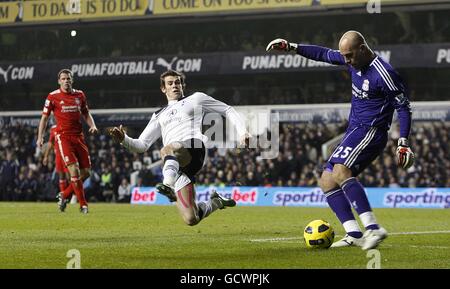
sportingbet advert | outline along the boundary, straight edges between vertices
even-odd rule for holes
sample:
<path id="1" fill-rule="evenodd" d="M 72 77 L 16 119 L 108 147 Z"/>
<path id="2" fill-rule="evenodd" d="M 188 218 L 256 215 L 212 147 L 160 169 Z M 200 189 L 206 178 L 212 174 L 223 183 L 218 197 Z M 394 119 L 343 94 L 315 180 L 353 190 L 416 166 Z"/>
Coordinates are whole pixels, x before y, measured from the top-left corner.
<path id="1" fill-rule="evenodd" d="M 286 206 L 309 207 L 328 207 L 326 199 L 320 188 L 298 187 L 212 187 L 198 186 L 196 189 L 196 201 L 208 201 L 212 192 L 216 191 L 224 197 L 234 199 L 238 206 Z M 366 193 L 373 208 L 450 208 L 450 188 L 366 188 Z M 167 198 L 157 192 L 156 188 L 152 187 L 135 187 L 132 191 L 131 204 L 160 205 L 170 204 Z"/>

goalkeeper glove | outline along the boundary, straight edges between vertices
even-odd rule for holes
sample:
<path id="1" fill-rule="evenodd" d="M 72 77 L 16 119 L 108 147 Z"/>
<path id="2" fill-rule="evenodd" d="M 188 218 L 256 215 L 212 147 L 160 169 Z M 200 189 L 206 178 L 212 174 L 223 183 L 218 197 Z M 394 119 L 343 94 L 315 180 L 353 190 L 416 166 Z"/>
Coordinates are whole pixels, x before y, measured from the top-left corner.
<path id="1" fill-rule="evenodd" d="M 398 146 L 396 151 L 398 164 L 401 168 L 407 169 L 413 165 L 414 163 L 415 158 L 414 154 L 410 148 L 408 142 L 409 141 L 405 138 L 400 138 L 398 141 Z"/>
<path id="2" fill-rule="evenodd" d="M 266 50 L 267 51 L 273 50 L 286 51 L 286 52 L 291 51 L 296 51 L 298 45 L 295 43 L 291 43 L 284 39 L 279 38 L 274 40 L 273 40 L 267 45 Z"/>

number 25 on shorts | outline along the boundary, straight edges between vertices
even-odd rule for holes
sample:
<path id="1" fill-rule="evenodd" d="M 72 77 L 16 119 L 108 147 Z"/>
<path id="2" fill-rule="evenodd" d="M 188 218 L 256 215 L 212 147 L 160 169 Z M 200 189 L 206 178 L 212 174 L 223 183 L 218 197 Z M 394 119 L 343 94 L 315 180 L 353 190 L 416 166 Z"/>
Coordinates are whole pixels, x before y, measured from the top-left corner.
<path id="1" fill-rule="evenodd" d="M 351 147 L 346 147 L 340 146 L 333 155 L 333 158 L 340 158 L 345 159 L 350 153 L 353 148 Z"/>

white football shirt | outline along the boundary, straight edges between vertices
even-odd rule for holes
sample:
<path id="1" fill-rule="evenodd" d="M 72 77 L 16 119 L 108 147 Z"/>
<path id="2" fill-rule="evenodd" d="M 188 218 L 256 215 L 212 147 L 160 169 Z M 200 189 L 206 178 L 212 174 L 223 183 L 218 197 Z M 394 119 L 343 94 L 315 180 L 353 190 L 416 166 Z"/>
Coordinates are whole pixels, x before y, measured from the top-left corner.
<path id="1" fill-rule="evenodd" d="M 201 92 L 196 92 L 191 95 L 178 100 L 170 101 L 168 105 L 160 110 L 156 111 L 152 116 L 148 124 L 137 140 L 125 135 L 122 145 L 130 151 L 141 153 L 147 151 L 154 142 L 161 137 L 164 146 L 174 142 L 180 142 L 185 140 L 194 138 L 199 139 L 206 143 L 207 137 L 202 134 L 202 121 L 205 113 L 214 112 L 218 113 L 225 117 L 233 124 L 237 131 L 239 137 L 242 137 L 247 131 L 243 120 L 234 108 Z"/>

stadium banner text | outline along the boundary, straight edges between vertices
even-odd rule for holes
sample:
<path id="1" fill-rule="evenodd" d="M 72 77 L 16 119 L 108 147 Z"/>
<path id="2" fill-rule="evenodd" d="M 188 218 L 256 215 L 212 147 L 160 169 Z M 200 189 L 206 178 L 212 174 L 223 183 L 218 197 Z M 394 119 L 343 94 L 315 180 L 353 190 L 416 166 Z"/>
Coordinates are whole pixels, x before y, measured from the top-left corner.
<path id="1" fill-rule="evenodd" d="M 206 0 L 202 1 L 198 0 L 191 1 L 171 0 L 161 0 L 159 1 L 155 1 L 153 12 L 155 15 L 164 14 L 179 14 L 192 13 L 190 14 L 209 12 L 254 10 L 259 9 L 295 8 L 302 7 L 311 6 L 314 0 L 278 1 L 280 0 L 248 0 L 244 1 L 240 0 L 228 0 L 224 1 L 220 0 Z"/>
<path id="2" fill-rule="evenodd" d="M 294 0 L 288 1 L 284 0 L 194 0 L 190 1 L 176 0 L 159 0 L 161 1 L 154 1 L 153 14 L 158 15 L 173 15 L 196 14 L 216 12 L 237 12 L 272 9 L 287 9 L 296 10 L 314 6 L 362 6 L 371 5 L 372 2 L 381 1 L 379 3 L 383 5 L 402 4 L 411 4 L 412 0 L 320 0 Z M 426 3 L 426 0 L 413 0 L 413 3 Z"/>
<path id="3" fill-rule="evenodd" d="M 423 0 L 320 0 L 320 4 L 326 6 L 334 5 L 353 4 L 371 4 L 378 1 L 382 4 L 405 4 L 420 3 L 424 3 L 427 1 Z"/>
<path id="4" fill-rule="evenodd" d="M 287 206 L 310 207 L 327 207 L 326 198 L 320 188 L 295 187 L 214 187 L 196 186 L 196 201 L 208 201 L 213 190 L 228 198 L 232 198 L 236 201 L 238 206 Z M 366 188 L 367 195 L 372 207 L 379 208 L 450 208 L 450 188 Z M 131 204 L 160 205 L 168 205 L 170 203 L 166 197 L 158 193 L 155 187 L 136 187 L 132 188 Z"/>
<path id="5" fill-rule="evenodd" d="M 268 73 L 344 69 L 344 66 L 337 66 L 307 59 L 297 54 L 269 53 L 256 53 L 236 52 L 234 53 L 215 53 L 149 56 L 94 59 L 77 59 L 46 61 L 14 62 L 0 61 L 0 85 L 7 84 L 47 80 L 53 78 L 60 69 L 68 67 L 73 71 L 77 80 L 120 77 L 147 77 L 152 76 L 157 77 L 166 70 L 173 69 L 183 72 L 188 75 L 219 75 Z M 399 45 L 377 47 L 375 51 L 384 59 L 397 68 L 420 67 L 438 68 L 443 67 L 450 67 L 450 43 L 443 44 Z"/>
<path id="6" fill-rule="evenodd" d="M 152 15 L 173 16 L 192 14 L 191 15 L 210 13 L 237 13 L 261 11 L 269 12 L 280 10 L 289 10 L 296 11 L 308 9 L 314 11 L 308 7 L 326 6 L 331 7 L 352 7 L 371 5 L 375 2 L 385 5 L 404 4 L 426 4 L 427 0 L 320 0 L 201 0 L 96 0 L 39 0 L 27 1 L 15 0 L 17 1 L 0 2 L 0 24 L 29 23 L 71 22 L 76 21 L 118 20 L 124 17 L 152 17 Z M 446 0 L 433 0 L 439 2 Z"/>
<path id="7" fill-rule="evenodd" d="M 13 23 L 19 21 L 20 21 L 19 14 L 19 7 L 18 3 L 14 2 L 4 2 L 0 3 L 0 25 L 2 24 L 9 23 Z"/>
<path id="8" fill-rule="evenodd" d="M 83 0 L 37 0 L 35 1 L 20 1 L 4 3 L 0 3 L 0 23 L 31 22 L 71 21 L 81 19 L 93 19 L 116 18 L 136 16 L 143 16 L 147 14 L 151 14 L 152 6 L 151 0 Z"/>

